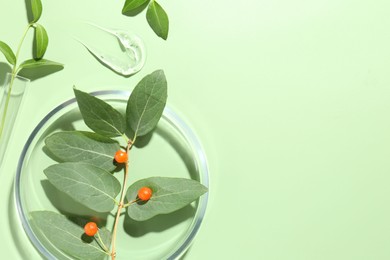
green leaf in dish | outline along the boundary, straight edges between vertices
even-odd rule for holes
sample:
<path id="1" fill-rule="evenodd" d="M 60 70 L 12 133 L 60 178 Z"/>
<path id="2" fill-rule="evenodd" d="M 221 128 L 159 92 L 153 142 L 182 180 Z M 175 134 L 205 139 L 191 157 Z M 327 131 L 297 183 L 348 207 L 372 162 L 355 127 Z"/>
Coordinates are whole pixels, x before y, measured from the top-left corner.
<path id="1" fill-rule="evenodd" d="M 109 137 L 121 136 L 125 131 L 126 126 L 126 122 L 124 116 L 110 105 L 104 101 L 97 98 L 87 93 L 81 91 L 74 88 L 74 91 L 79 108 L 84 120 L 85 124 L 94 131 L 99 134 Z"/>
<path id="2" fill-rule="evenodd" d="M 34 211 L 30 213 L 32 226 L 45 236 L 50 242 L 53 245 L 68 255 L 77 259 L 86 259 L 90 260 L 99 259 L 105 259 L 108 253 L 104 252 L 104 247 L 109 248 L 111 241 L 111 233 L 104 227 L 99 227 L 99 234 L 104 245 L 102 245 L 95 239 L 84 235 L 84 230 L 82 226 L 88 221 L 86 220 L 77 220 L 81 224 L 79 225 L 65 216 L 55 212 L 47 211 Z"/>
<path id="3" fill-rule="evenodd" d="M 16 57 L 14 53 L 10 47 L 5 42 L 1 41 L 0 42 L 0 50 L 4 55 L 7 60 L 11 65 L 15 65 L 16 63 Z"/>
<path id="4" fill-rule="evenodd" d="M 150 178 L 142 179 L 132 184 L 128 189 L 126 195 L 126 199 L 131 202 L 137 199 L 138 190 L 142 187 L 149 187 L 152 191 L 152 196 L 148 201 L 140 203 L 135 202 L 130 204 L 127 211 L 129 216 L 133 219 L 139 221 L 143 221 L 160 214 L 165 214 L 173 212 L 189 204 L 194 201 L 202 195 L 207 192 L 208 189 L 197 181 L 191 179 L 164 177 L 152 177 Z"/>
<path id="5" fill-rule="evenodd" d="M 136 136 L 142 136 L 153 130 L 156 126 L 162 115 L 167 99 L 167 82 L 163 70 L 158 70 L 144 77 L 137 85 L 132 92 L 127 103 L 126 114 L 126 118 L 128 127 L 133 130 Z"/>
<path id="6" fill-rule="evenodd" d="M 79 162 L 81 161 L 95 165 L 108 171 L 115 170 L 116 166 L 113 162 L 115 152 L 120 149 L 118 142 L 111 139 L 92 132 L 78 131 L 66 131 L 62 132 L 56 132 L 45 139 L 46 148 L 61 162 Z"/>
<path id="7" fill-rule="evenodd" d="M 169 21 L 167 13 L 164 10 L 155 0 L 152 0 L 148 7 L 146 15 L 147 20 L 150 26 L 156 34 L 157 35 L 165 40 L 166 40 L 168 36 L 169 26 Z"/>
<path id="8" fill-rule="evenodd" d="M 119 193 L 121 189 L 121 186 L 119 182 L 110 172 L 90 164 L 75 162 L 68 162 L 52 165 L 45 169 L 44 172 L 50 183 L 54 185 L 59 190 L 65 193 L 71 197 L 76 201 L 97 212 L 108 212 L 112 210 L 117 202 L 116 197 Z"/>

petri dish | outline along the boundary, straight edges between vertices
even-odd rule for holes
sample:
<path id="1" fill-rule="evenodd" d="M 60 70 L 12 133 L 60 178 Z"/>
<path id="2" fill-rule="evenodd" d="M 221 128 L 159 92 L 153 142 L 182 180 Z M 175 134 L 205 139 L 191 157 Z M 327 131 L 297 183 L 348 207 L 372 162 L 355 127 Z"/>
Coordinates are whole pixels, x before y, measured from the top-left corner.
<path id="1" fill-rule="evenodd" d="M 14 187 L 15 205 L 19 219 L 27 236 L 33 245 L 44 258 L 53 259 L 72 259 L 71 257 L 54 246 L 31 221 L 30 212 L 40 210 L 49 210 L 69 216 L 95 216 L 111 231 L 114 220 L 114 211 L 110 213 L 98 214 L 87 209 L 62 193 L 49 183 L 43 172 L 46 167 L 56 163 L 45 151 L 44 142 L 45 138 L 55 132 L 67 130 L 89 130 L 84 124 L 75 99 L 73 98 L 57 106 L 43 118 L 30 135 L 22 151 L 18 164 Z M 206 157 L 198 138 L 185 122 L 170 108 L 166 107 L 154 133 L 138 140 L 138 145 L 132 148 L 129 175 L 129 184 L 139 179 L 154 176 L 179 177 L 195 179 L 209 188 L 209 173 Z M 208 198 L 208 192 L 193 203 L 171 214 L 160 215 L 146 221 L 140 222 L 135 221 L 123 214 L 119 226 L 117 238 L 117 259 L 179 259 L 188 249 L 195 237 L 200 227 L 205 214 Z M 106 90 L 90 93 L 107 102 L 120 111 L 125 111 L 127 102 L 130 92 Z M 113 173 L 121 182 L 121 173 Z"/>

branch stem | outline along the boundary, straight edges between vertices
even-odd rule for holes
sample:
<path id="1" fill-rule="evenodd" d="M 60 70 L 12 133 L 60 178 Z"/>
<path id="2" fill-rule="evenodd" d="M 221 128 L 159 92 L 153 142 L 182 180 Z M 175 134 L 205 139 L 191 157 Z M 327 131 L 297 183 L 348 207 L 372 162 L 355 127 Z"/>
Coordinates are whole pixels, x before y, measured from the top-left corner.
<path id="1" fill-rule="evenodd" d="M 116 241 L 118 224 L 122 209 L 124 208 L 125 190 L 127 186 L 128 176 L 129 164 L 129 160 L 128 160 L 125 165 L 124 179 L 122 188 L 120 201 L 118 207 L 114 224 L 112 236 L 111 247 L 112 245 L 111 252 L 111 260 L 115 260 L 116 256 Z M 131 140 L 128 140 L 126 150 L 128 156 L 133 143 Z"/>
<path id="2" fill-rule="evenodd" d="M 99 231 L 97 232 L 98 242 L 106 253 L 109 254 L 109 250 L 108 249 L 104 243 L 100 235 Z"/>

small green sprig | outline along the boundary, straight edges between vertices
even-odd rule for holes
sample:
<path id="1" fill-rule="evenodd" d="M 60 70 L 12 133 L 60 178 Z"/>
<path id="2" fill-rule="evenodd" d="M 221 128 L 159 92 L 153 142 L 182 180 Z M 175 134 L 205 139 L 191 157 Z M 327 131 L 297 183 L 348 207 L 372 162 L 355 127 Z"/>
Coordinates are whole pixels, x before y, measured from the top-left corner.
<path id="1" fill-rule="evenodd" d="M 136 221 L 144 221 L 161 214 L 167 214 L 178 210 L 191 203 L 207 192 L 208 188 L 195 180 L 185 178 L 157 177 L 144 178 L 128 185 L 128 181 L 131 151 L 138 137 L 151 133 L 156 127 L 163 113 L 167 98 L 167 83 L 163 71 L 159 70 L 144 77 L 136 86 L 129 97 L 124 115 L 105 101 L 75 88 L 74 93 L 82 116 L 85 123 L 92 131 L 62 131 L 53 133 L 45 139 L 45 147 L 49 154 L 59 162 L 43 170 L 49 182 L 60 191 L 87 208 L 96 212 L 113 214 L 114 222 L 111 233 L 106 227 L 90 222 L 90 219 L 84 219 L 79 225 L 60 214 L 48 211 L 37 211 L 31 212 L 32 222 L 56 247 L 70 256 L 79 259 L 104 259 L 108 257 L 114 260 L 117 255 L 116 243 L 119 221 L 125 210 L 130 218 Z M 123 171 L 122 184 L 117 178 L 121 169 Z M 83 235 L 89 235 L 88 239 Z"/>
<path id="2" fill-rule="evenodd" d="M 169 28 L 169 21 L 167 13 L 165 11 L 157 1 L 153 0 L 126 0 L 124 5 L 122 9 L 122 14 L 129 16 L 134 16 L 142 12 L 147 6 L 146 18 L 150 26 L 153 30 L 157 36 L 161 37 L 162 39 L 167 40 Z"/>
<path id="3" fill-rule="evenodd" d="M 37 23 L 41 16 L 42 12 L 42 5 L 41 0 L 30 0 L 30 7 L 31 17 L 29 17 L 29 22 L 16 49 L 16 53 L 14 53 L 10 46 L 4 42 L 0 40 L 0 50 L 4 55 L 9 64 L 11 65 L 12 69 L 9 89 L 5 103 L 5 107 L 0 124 L 0 138 L 1 138 L 3 131 L 8 108 L 9 101 L 11 96 L 13 83 L 16 76 L 25 70 L 34 69 L 48 66 L 53 67 L 57 70 L 63 69 L 63 64 L 45 59 L 43 57 L 47 49 L 49 40 L 47 32 L 43 25 Z M 22 45 L 30 29 L 34 29 L 33 54 L 33 59 L 28 59 L 19 64 L 19 57 Z"/>

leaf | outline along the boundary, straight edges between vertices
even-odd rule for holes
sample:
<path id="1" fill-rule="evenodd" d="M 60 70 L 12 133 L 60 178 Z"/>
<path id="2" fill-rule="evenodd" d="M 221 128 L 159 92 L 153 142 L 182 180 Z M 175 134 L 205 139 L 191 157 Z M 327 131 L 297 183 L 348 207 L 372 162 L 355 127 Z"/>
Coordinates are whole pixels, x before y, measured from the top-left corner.
<path id="1" fill-rule="evenodd" d="M 0 41 L 0 50 L 4 55 L 7 60 L 11 65 L 15 65 L 16 63 L 16 57 L 11 48 L 4 42 Z"/>
<path id="2" fill-rule="evenodd" d="M 63 64 L 56 62 L 44 59 L 36 60 L 32 59 L 30 59 L 23 62 L 23 63 L 19 65 L 19 69 L 18 70 L 28 69 L 32 69 L 51 66 L 63 68 Z"/>
<path id="3" fill-rule="evenodd" d="M 39 60 L 36 60 L 33 59 L 26 61 L 19 66 L 18 71 L 18 75 L 30 79 L 31 81 L 44 77 L 48 75 L 59 71 L 63 69 L 63 64 L 48 60 L 43 59 Z"/>
<path id="4" fill-rule="evenodd" d="M 99 244 L 97 239 L 84 235 L 83 225 L 87 223 L 87 220 L 81 220 L 79 225 L 69 219 L 65 216 L 51 211 L 34 211 L 30 212 L 33 228 L 35 228 L 45 236 L 50 242 L 54 246 L 70 256 L 77 259 L 104 259 L 108 256 L 104 251 L 103 246 Z M 100 237 L 107 248 L 109 248 L 111 241 L 111 234 L 105 227 L 101 227 L 99 230 Z"/>
<path id="5" fill-rule="evenodd" d="M 124 5 L 122 9 L 122 14 L 131 14 L 136 11 L 140 8 L 147 4 L 150 0 L 126 0 Z"/>
<path id="6" fill-rule="evenodd" d="M 31 5 L 32 19 L 31 23 L 34 23 L 38 21 L 42 13 L 42 5 L 41 0 L 31 0 Z"/>
<path id="7" fill-rule="evenodd" d="M 167 83 L 163 70 L 158 70 L 144 77 L 137 85 L 132 92 L 127 104 L 126 114 L 127 124 L 134 132 L 136 136 L 141 136 L 147 134 L 155 128 L 162 115 L 167 99 Z"/>
<path id="8" fill-rule="evenodd" d="M 166 40 L 168 36 L 169 26 L 169 21 L 167 13 L 164 10 L 157 2 L 153 0 L 149 5 L 147 10 L 146 17 L 148 22 L 150 26 L 156 34 L 157 35 L 165 40 Z"/>
<path id="9" fill-rule="evenodd" d="M 119 143 L 111 139 L 92 132 L 76 131 L 65 131 L 63 132 L 58 132 L 51 135 L 45 139 L 46 148 L 56 157 L 63 162 L 78 162 L 82 161 L 110 171 L 114 170 L 117 166 L 112 162 L 116 151 L 120 149 Z"/>
<path id="10" fill-rule="evenodd" d="M 44 55 L 46 51 L 48 44 L 48 37 L 47 33 L 45 29 L 42 25 L 36 24 L 35 31 L 35 53 L 36 59 L 41 59 Z"/>
<path id="11" fill-rule="evenodd" d="M 50 166 L 44 170 L 44 172 L 50 182 L 59 190 L 67 194 L 75 200 L 81 203 L 92 210 L 99 212 L 108 212 L 112 210 L 116 202 L 116 196 L 120 193 L 121 186 L 119 182 L 110 172 L 90 164 L 67 162 Z"/>
<path id="12" fill-rule="evenodd" d="M 145 203 L 132 203 L 128 208 L 128 215 L 133 219 L 139 221 L 143 221 L 151 218 L 159 214 L 165 214 L 173 212 L 191 203 L 203 194 L 207 192 L 207 188 L 197 181 L 189 179 L 181 178 L 155 177 L 150 177 L 152 178 L 143 179 L 136 182 L 129 187 L 126 194 L 126 197 L 129 202 L 134 201 L 137 197 L 138 190 L 142 187 L 146 186 L 152 189 L 152 197 Z"/>
<path id="13" fill-rule="evenodd" d="M 122 135 L 125 131 L 126 125 L 125 119 L 121 113 L 113 108 L 113 107 L 104 101 L 97 98 L 87 93 L 81 91 L 74 88 L 74 91 L 79 108 L 85 122 L 88 127 L 97 133 L 109 137 L 113 137 Z"/>

